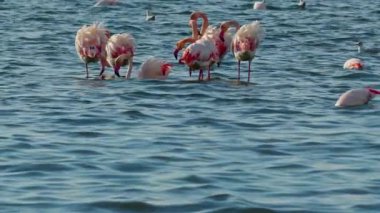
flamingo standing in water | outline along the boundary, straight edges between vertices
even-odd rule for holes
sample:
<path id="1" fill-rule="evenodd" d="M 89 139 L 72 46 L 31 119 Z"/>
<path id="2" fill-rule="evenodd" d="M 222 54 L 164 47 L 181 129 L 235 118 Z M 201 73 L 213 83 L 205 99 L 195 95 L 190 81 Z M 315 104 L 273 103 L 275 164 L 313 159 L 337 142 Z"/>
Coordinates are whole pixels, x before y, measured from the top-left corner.
<path id="1" fill-rule="evenodd" d="M 114 5 L 116 4 L 118 0 L 97 0 L 97 3 L 93 6 L 96 7 L 100 5 Z"/>
<path id="2" fill-rule="evenodd" d="M 352 89 L 342 94 L 337 101 L 335 105 L 337 107 L 344 107 L 357 106 L 366 104 L 371 100 L 377 95 L 380 95 L 380 91 L 370 88 L 365 88 L 361 89 Z"/>
<path id="3" fill-rule="evenodd" d="M 105 68 L 108 64 L 106 60 L 106 52 L 105 48 L 108 40 L 110 36 L 110 32 L 103 26 L 99 23 L 95 23 L 89 26 L 85 25 L 80 28 L 77 32 L 75 40 L 75 45 L 77 53 L 81 60 L 85 63 L 86 75 L 87 79 L 89 76 L 88 63 L 92 62 L 96 62 L 100 61 L 101 69 L 99 76 L 104 72 Z"/>
<path id="4" fill-rule="evenodd" d="M 177 47 L 174 51 L 174 55 L 177 60 L 178 56 L 178 52 L 188 43 L 192 43 L 185 49 L 183 54 L 179 61 L 180 63 L 184 63 L 188 66 L 190 70 L 199 70 L 199 75 L 198 80 L 203 80 L 203 70 L 208 68 L 208 81 L 211 77 L 210 71 L 213 64 L 218 61 L 218 52 L 215 45 L 213 40 L 207 37 L 204 37 L 198 40 L 196 40 L 192 37 L 186 38 L 177 42 Z"/>
<path id="5" fill-rule="evenodd" d="M 116 34 L 111 36 L 108 41 L 106 48 L 107 56 L 107 60 L 114 70 L 115 76 L 116 74 L 119 78 L 120 76 L 119 71 L 122 65 L 123 66 L 124 66 L 128 64 L 128 70 L 126 75 L 126 79 L 130 78 L 133 66 L 133 58 L 135 51 L 135 44 L 134 39 L 131 35 L 126 33 L 121 33 L 123 34 Z"/>
<path id="6" fill-rule="evenodd" d="M 346 69 L 355 69 L 359 70 L 363 69 L 364 65 L 364 64 L 361 59 L 356 58 L 352 58 L 348 60 L 344 63 L 343 68 Z"/>
<path id="7" fill-rule="evenodd" d="M 172 67 L 172 65 L 165 61 L 157 58 L 149 58 L 142 64 L 140 72 L 138 74 L 138 78 L 141 79 L 153 79 L 162 80 L 167 79 Z"/>
<path id="8" fill-rule="evenodd" d="M 236 31 L 240 30 L 240 25 L 237 21 L 233 20 L 229 20 L 231 21 L 226 21 L 221 23 L 219 29 L 215 30 L 215 28 L 214 28 L 207 32 L 211 35 L 211 36 L 214 41 L 218 51 L 219 57 L 219 61 L 217 62 L 218 66 L 220 65 L 221 61 L 229 50 L 232 43 L 232 39 L 233 39 L 232 35 L 228 31 L 230 27 L 235 27 Z"/>
<path id="9" fill-rule="evenodd" d="M 251 23 L 243 25 L 236 33 L 233 39 L 232 48 L 234 55 L 238 62 L 238 79 L 240 82 L 240 61 L 249 61 L 248 74 L 248 82 L 250 81 L 251 63 L 255 56 L 255 53 L 264 36 L 264 31 L 261 26 L 259 21 L 255 21 Z"/>
<path id="10" fill-rule="evenodd" d="M 256 10 L 266 10 L 266 5 L 265 0 L 261 1 L 254 2 L 253 9 Z"/>

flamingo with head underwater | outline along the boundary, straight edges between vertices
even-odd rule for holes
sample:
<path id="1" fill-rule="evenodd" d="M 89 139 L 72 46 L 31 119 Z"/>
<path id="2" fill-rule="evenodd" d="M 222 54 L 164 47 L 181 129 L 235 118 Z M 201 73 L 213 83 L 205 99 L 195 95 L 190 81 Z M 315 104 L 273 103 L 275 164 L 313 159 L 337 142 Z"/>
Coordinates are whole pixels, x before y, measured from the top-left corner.
<path id="1" fill-rule="evenodd" d="M 363 88 L 359 89 L 352 89 L 342 94 L 337 101 L 335 105 L 337 107 L 345 107 L 358 106 L 366 104 L 371 100 L 377 95 L 380 95 L 380 91 L 370 88 Z"/>
<path id="2" fill-rule="evenodd" d="M 95 23 L 89 26 L 87 25 L 82 26 L 77 32 L 75 40 L 75 45 L 77 53 L 81 60 L 85 63 L 86 75 L 87 79 L 89 77 L 88 64 L 92 62 L 96 62 L 100 61 L 101 69 L 99 76 L 104 72 L 105 68 L 108 64 L 106 60 L 106 52 L 105 48 L 108 40 L 110 36 L 110 32 L 103 26 L 99 23 Z"/>
<path id="3" fill-rule="evenodd" d="M 352 70 L 353 69 L 359 70 L 363 69 L 364 65 L 363 61 L 357 58 L 353 58 L 349 59 L 344 63 L 343 68 L 346 69 Z"/>
<path id="4" fill-rule="evenodd" d="M 124 66 L 128 64 L 128 69 L 127 73 L 125 77 L 126 79 L 130 79 L 131 74 L 133 66 L 133 59 L 135 52 L 135 44 L 134 39 L 131 35 L 126 33 L 121 33 L 123 34 L 116 34 L 111 36 L 108 41 L 106 48 L 107 56 L 107 60 L 108 62 L 112 67 L 116 76 L 120 77 L 120 76 L 119 72 L 122 66 Z"/>
<path id="5" fill-rule="evenodd" d="M 266 10 L 266 5 L 265 0 L 261 0 L 263 1 L 258 1 L 254 2 L 253 9 L 256 10 Z"/>
<path id="6" fill-rule="evenodd" d="M 138 74 L 138 78 L 141 79 L 151 79 L 162 80 L 167 79 L 172 67 L 172 65 L 164 60 L 152 57 L 148 59 L 142 64 L 141 69 Z"/>
<path id="7" fill-rule="evenodd" d="M 255 56 L 256 51 L 262 41 L 264 35 L 264 31 L 259 21 L 254 21 L 254 22 L 241 26 L 239 30 L 236 33 L 233 39 L 232 46 L 232 50 L 234 55 L 238 62 L 238 80 L 240 80 L 240 61 L 248 61 L 248 82 L 250 81 L 251 63 Z"/>

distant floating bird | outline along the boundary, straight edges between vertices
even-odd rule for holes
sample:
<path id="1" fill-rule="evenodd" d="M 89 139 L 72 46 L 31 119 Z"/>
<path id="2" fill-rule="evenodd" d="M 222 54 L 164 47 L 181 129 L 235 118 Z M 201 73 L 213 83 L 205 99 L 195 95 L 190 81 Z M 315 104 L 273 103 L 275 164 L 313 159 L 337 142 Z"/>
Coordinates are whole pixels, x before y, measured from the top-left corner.
<path id="1" fill-rule="evenodd" d="M 351 69 L 349 70 L 354 69 L 359 70 L 363 69 L 364 65 L 363 61 L 357 58 L 352 58 L 350 59 L 349 59 L 344 63 L 343 68 L 346 69 Z"/>
<path id="2" fill-rule="evenodd" d="M 361 89 L 352 89 L 342 94 L 337 101 L 335 105 L 337 107 L 343 107 L 358 106 L 366 104 L 371 100 L 377 95 L 380 95 L 380 91 L 370 88 L 365 88 Z"/>
<path id="3" fill-rule="evenodd" d="M 249 61 L 248 74 L 248 82 L 250 81 L 251 63 L 255 56 L 255 53 L 264 36 L 264 31 L 261 26 L 259 21 L 254 21 L 253 23 L 242 25 L 235 35 L 232 44 L 232 49 L 233 53 L 238 62 L 238 80 L 240 80 L 240 61 Z"/>
<path id="4" fill-rule="evenodd" d="M 149 58 L 142 64 L 141 69 L 138 74 L 138 78 L 141 79 L 153 79 L 162 80 L 167 79 L 172 67 L 173 66 L 169 63 L 161 59 L 155 58 Z"/>
<path id="5" fill-rule="evenodd" d="M 112 67 L 116 76 L 120 77 L 119 71 L 121 67 L 127 65 L 128 63 L 128 70 L 126 75 L 126 79 L 130 78 L 133 66 L 133 57 L 135 53 L 135 44 L 134 39 L 131 35 L 126 33 L 121 33 L 123 34 L 116 34 L 112 35 L 109 39 L 106 47 L 107 59 L 108 62 Z"/>
<path id="6" fill-rule="evenodd" d="M 299 0 L 298 5 L 299 8 L 304 9 L 305 9 L 306 5 L 306 4 L 305 0 Z"/>
<path id="7" fill-rule="evenodd" d="M 117 0 L 97 0 L 97 3 L 93 6 L 96 7 L 102 5 L 114 5 L 119 1 Z"/>
<path id="8" fill-rule="evenodd" d="M 75 45 L 77 53 L 81 60 L 85 63 L 86 75 L 87 79 L 89 76 L 88 63 L 92 62 L 96 62 L 100 61 L 101 67 L 100 76 L 104 72 L 105 68 L 108 64 L 106 60 L 106 52 L 105 48 L 108 40 L 110 36 L 110 32 L 102 25 L 99 23 L 95 23 L 89 26 L 85 25 L 80 28 L 77 32 L 75 40 Z"/>
<path id="9" fill-rule="evenodd" d="M 370 49 L 364 48 L 363 44 L 364 43 L 360 41 L 356 43 L 356 45 L 358 49 L 358 53 L 363 53 L 376 54 L 380 53 L 380 48 L 368 48 Z"/>
<path id="10" fill-rule="evenodd" d="M 258 1 L 254 2 L 253 9 L 256 10 L 266 10 L 266 5 L 265 0 L 261 1 Z"/>
<path id="11" fill-rule="evenodd" d="M 155 16 L 150 10 L 146 10 L 146 21 L 151 21 L 155 20 Z"/>

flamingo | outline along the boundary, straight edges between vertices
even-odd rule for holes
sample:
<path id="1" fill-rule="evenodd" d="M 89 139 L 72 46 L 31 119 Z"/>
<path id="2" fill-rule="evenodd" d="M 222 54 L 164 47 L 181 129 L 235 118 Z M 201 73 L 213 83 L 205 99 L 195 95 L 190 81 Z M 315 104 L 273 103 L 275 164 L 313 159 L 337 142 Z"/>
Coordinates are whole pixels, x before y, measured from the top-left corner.
<path id="1" fill-rule="evenodd" d="M 248 82 L 250 81 L 251 63 L 255 56 L 255 53 L 264 36 L 264 31 L 261 26 L 259 21 L 255 21 L 251 23 L 243 25 L 236 33 L 233 39 L 232 48 L 234 55 L 238 62 L 238 79 L 240 82 L 240 61 L 249 61 L 248 74 Z"/>
<path id="2" fill-rule="evenodd" d="M 192 37 L 190 38 L 186 38 L 181 40 L 176 44 L 176 48 L 174 51 L 174 55 L 177 60 L 178 54 L 178 52 L 183 49 L 184 49 L 184 45 L 188 43 L 193 43 L 202 37 L 202 35 L 205 35 L 207 31 L 209 25 L 208 18 L 206 14 L 206 13 L 199 11 L 194 11 L 190 16 L 189 25 L 192 31 Z M 198 30 L 197 25 L 197 20 L 200 18 L 204 19 L 203 20 L 201 28 L 201 30 Z M 189 68 L 189 76 L 191 77 L 192 72 L 192 68 L 190 66 Z"/>
<path id="3" fill-rule="evenodd" d="M 128 64 L 128 70 L 126 75 L 126 79 L 130 79 L 131 74 L 133 65 L 133 58 L 135 51 L 135 44 L 134 39 L 131 35 L 126 33 L 121 33 L 123 34 L 116 34 L 111 36 L 108 41 L 106 48 L 107 56 L 107 60 L 114 70 L 115 76 L 116 74 L 119 78 L 120 76 L 119 71 L 121 67 L 122 66 L 126 66 L 124 65 Z"/>
<path id="4" fill-rule="evenodd" d="M 219 61 L 217 62 L 218 66 L 220 65 L 221 61 L 229 50 L 232 43 L 232 35 L 227 31 L 231 27 L 235 27 L 236 31 L 240 30 L 240 25 L 237 21 L 233 20 L 228 21 L 222 22 L 218 30 L 214 28 L 207 32 L 210 34 L 214 40 L 219 53 Z"/>
<path id="5" fill-rule="evenodd" d="M 96 7 L 100 5 L 114 5 L 116 4 L 118 0 L 97 0 L 97 3 L 93 6 Z"/>
<path id="6" fill-rule="evenodd" d="M 342 94 L 337 101 L 335 105 L 337 107 L 342 107 L 357 106 L 366 104 L 371 100 L 377 95 L 380 95 L 380 91 L 370 88 L 363 88 L 359 89 L 352 89 Z"/>
<path id="7" fill-rule="evenodd" d="M 298 5 L 299 8 L 304 9 L 305 9 L 306 5 L 306 4 L 305 0 L 299 0 Z"/>
<path id="8" fill-rule="evenodd" d="M 378 48 L 369 48 L 371 49 L 364 48 L 363 44 L 364 43 L 360 41 L 356 43 L 356 45 L 358 49 L 358 53 L 364 53 L 375 54 L 380 53 L 380 49 Z"/>
<path id="9" fill-rule="evenodd" d="M 208 68 L 208 81 L 211 77 L 210 71 L 212 64 L 218 61 L 218 52 L 214 43 L 213 40 L 207 37 L 203 37 L 202 39 L 196 40 L 192 37 L 191 37 L 180 40 L 177 44 L 177 48 L 174 51 L 174 55 L 177 60 L 179 50 L 180 50 L 188 43 L 192 43 L 185 49 L 183 54 L 179 62 L 184 63 L 189 67 L 189 70 L 193 70 L 200 69 L 198 80 L 203 80 L 203 70 Z"/>
<path id="10" fill-rule="evenodd" d="M 356 58 L 353 58 L 349 59 L 344 63 L 343 68 L 346 69 L 355 69 L 359 70 L 363 69 L 364 65 L 364 64 L 361 59 Z"/>
<path id="11" fill-rule="evenodd" d="M 142 64 L 140 72 L 138 74 L 139 79 L 155 79 L 162 80 L 167 79 L 172 67 L 173 66 L 169 63 L 163 60 L 156 58 L 149 58 Z"/>
<path id="12" fill-rule="evenodd" d="M 266 7 L 265 0 L 261 1 L 254 2 L 253 9 L 256 10 L 266 10 Z"/>
<path id="13" fill-rule="evenodd" d="M 108 64 L 106 60 L 106 49 L 105 51 L 106 44 L 110 36 L 110 32 L 103 26 L 99 23 L 95 23 L 89 26 L 85 25 L 80 28 L 77 32 L 75 40 L 75 45 L 77 53 L 81 60 L 85 63 L 86 75 L 87 79 L 89 76 L 88 63 L 92 62 L 96 62 L 100 61 L 101 69 L 99 76 L 104 72 L 105 68 Z"/>

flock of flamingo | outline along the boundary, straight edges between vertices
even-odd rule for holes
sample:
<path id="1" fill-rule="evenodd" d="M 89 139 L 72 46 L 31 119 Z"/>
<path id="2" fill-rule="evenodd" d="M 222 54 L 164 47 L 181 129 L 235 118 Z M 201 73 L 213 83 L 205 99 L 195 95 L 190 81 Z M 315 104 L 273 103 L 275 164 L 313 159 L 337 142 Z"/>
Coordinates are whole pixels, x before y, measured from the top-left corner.
<path id="1" fill-rule="evenodd" d="M 237 80 L 240 81 L 240 67 L 241 61 L 248 61 L 248 75 L 247 82 L 250 82 L 251 67 L 251 63 L 255 56 L 256 51 L 264 37 L 264 30 L 258 20 L 241 26 L 237 21 L 233 20 L 222 22 L 218 27 L 209 25 L 208 18 L 205 12 L 197 11 L 190 14 L 189 24 L 193 35 L 177 41 L 173 55 L 177 60 L 179 52 L 184 51 L 178 62 L 187 66 L 189 70 L 189 76 L 191 77 L 193 71 L 199 71 L 198 80 L 200 81 L 204 80 L 204 73 L 207 69 L 207 80 L 211 80 L 211 69 L 214 65 L 221 66 L 224 56 L 231 50 L 237 61 L 238 65 L 238 73 Z M 128 69 L 125 78 L 130 79 L 133 67 L 133 59 L 136 47 L 133 36 L 127 33 L 120 33 L 111 35 L 110 31 L 100 23 L 93 23 L 95 24 L 82 26 L 77 32 L 75 40 L 75 46 L 78 55 L 85 65 L 86 73 L 86 77 L 89 77 L 88 63 L 93 62 L 99 62 L 101 67 L 99 75 L 100 79 L 108 79 L 104 72 L 106 67 L 112 67 L 116 76 L 121 77 L 120 72 L 121 67 L 128 65 Z M 335 105 L 338 107 L 357 106 L 366 104 L 377 95 L 380 95 L 380 90 L 376 90 L 371 88 L 361 88 L 347 91 L 341 95 Z M 158 58 L 149 58 L 142 65 L 138 75 L 138 79 L 167 79 L 172 67 L 172 65 L 166 61 Z M 344 69 L 363 69 L 364 65 L 360 59 L 353 58 L 346 61 L 343 66 Z M 254 2 L 253 9 L 258 10 L 266 10 L 266 5 L 265 0 L 258 2 Z M 118 0 L 98 0 L 96 6 L 102 4 L 115 4 Z M 300 8 L 304 9 L 306 4 L 305 0 L 300 0 L 298 4 Z M 154 16 L 148 12 L 146 20 L 155 20 Z M 199 31 L 197 24 L 198 18 L 203 20 L 201 28 Z M 361 42 L 357 44 L 359 53 L 363 51 L 363 47 Z M 230 28 L 234 28 L 235 34 L 231 32 Z"/>

